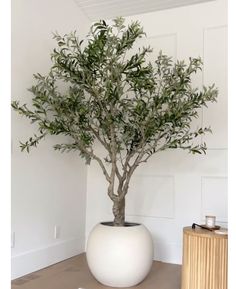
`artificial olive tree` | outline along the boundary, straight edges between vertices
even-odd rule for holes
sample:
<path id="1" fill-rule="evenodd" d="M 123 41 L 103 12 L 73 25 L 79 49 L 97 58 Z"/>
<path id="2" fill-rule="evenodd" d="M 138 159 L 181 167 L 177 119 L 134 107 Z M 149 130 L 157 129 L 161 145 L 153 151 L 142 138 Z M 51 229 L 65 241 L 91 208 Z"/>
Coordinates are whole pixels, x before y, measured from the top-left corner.
<path id="1" fill-rule="evenodd" d="M 109 25 L 104 21 L 93 24 L 86 40 L 81 40 L 76 36 L 76 32 L 64 36 L 54 35 L 57 45 L 51 56 L 52 66 L 47 76 L 35 75 L 36 84 L 31 87 L 32 96 L 32 109 L 25 104 L 21 106 L 18 101 L 12 102 L 12 107 L 20 114 L 25 116 L 38 125 L 38 134 L 31 137 L 25 143 L 21 143 L 21 149 L 29 151 L 30 147 L 35 146 L 47 135 L 65 135 L 68 142 L 54 145 L 54 149 L 63 151 L 78 151 L 88 164 L 93 159 L 99 164 L 108 184 L 108 195 L 113 203 L 114 226 L 123 226 L 125 222 L 125 198 L 128 191 L 130 180 L 137 167 L 148 160 L 151 156 L 163 150 L 180 148 L 193 153 L 205 153 L 206 149 L 205 143 L 194 144 L 193 140 L 211 129 L 201 127 L 195 130 L 191 130 L 191 121 L 198 116 L 199 109 L 208 103 L 216 101 L 217 91 L 214 86 L 204 87 L 200 90 L 192 87 L 191 76 L 201 69 L 202 63 L 200 58 L 189 58 L 188 64 L 183 61 L 175 62 L 169 57 L 160 53 L 156 57 L 155 63 L 148 63 L 146 59 L 147 55 L 152 52 L 151 48 L 141 48 L 137 53 L 131 52 L 136 40 L 146 35 L 138 22 L 133 22 L 125 27 L 123 18 L 117 18 Z M 97 142 L 101 144 L 106 152 L 106 156 L 96 153 Z M 65 83 L 66 93 L 57 87 L 58 83 Z M 128 50 L 131 57 L 127 56 Z"/>

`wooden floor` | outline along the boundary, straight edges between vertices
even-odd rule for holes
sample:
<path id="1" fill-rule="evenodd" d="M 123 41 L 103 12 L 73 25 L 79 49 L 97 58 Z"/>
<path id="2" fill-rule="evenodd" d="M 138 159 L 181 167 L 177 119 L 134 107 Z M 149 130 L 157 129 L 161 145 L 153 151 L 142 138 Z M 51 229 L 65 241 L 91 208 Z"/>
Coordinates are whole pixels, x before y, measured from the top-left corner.
<path id="1" fill-rule="evenodd" d="M 98 283 L 93 277 L 89 271 L 86 260 L 85 254 L 81 254 L 36 272 L 30 274 L 12 281 L 12 289 L 104 289 L 111 288 Z M 144 281 L 138 285 L 131 289 L 180 289 L 181 270 L 181 266 L 155 261 L 153 263 L 152 270 Z"/>

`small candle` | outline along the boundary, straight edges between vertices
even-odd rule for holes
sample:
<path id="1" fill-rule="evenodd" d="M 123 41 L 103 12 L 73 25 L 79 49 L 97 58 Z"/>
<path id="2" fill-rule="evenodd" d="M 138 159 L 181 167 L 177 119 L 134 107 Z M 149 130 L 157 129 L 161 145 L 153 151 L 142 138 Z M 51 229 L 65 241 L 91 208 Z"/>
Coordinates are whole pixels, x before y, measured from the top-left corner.
<path id="1" fill-rule="evenodd" d="M 216 227 L 215 226 L 215 222 L 216 218 L 215 216 L 206 216 L 206 226 L 212 228 Z"/>

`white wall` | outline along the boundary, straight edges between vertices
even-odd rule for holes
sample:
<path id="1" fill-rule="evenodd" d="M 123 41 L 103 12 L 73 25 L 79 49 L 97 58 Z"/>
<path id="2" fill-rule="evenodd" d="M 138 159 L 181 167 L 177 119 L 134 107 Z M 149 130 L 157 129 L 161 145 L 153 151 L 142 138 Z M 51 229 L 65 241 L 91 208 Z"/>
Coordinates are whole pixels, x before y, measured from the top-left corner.
<path id="1" fill-rule="evenodd" d="M 150 162 L 144 165 L 137 170 L 130 187 L 130 193 L 127 198 L 127 221 L 143 222 L 152 232 L 155 245 L 155 259 L 173 263 L 182 263 L 182 227 L 190 225 L 194 222 L 203 224 L 206 213 L 216 215 L 219 224 L 227 227 L 227 12 L 226 1 L 218 0 L 211 2 L 157 12 L 128 17 L 127 20 L 139 20 L 147 34 L 147 39 L 139 44 L 149 44 L 157 51 L 161 50 L 176 59 L 186 59 L 190 56 L 195 57 L 201 56 L 205 64 L 203 74 L 199 74 L 194 81 L 196 86 L 206 85 L 215 82 L 220 92 L 217 104 L 209 105 L 208 109 L 201 111 L 199 119 L 195 122 L 193 126 L 210 124 L 213 130 L 213 134 L 204 138 L 208 146 L 207 155 L 192 155 L 180 150 L 169 150 L 153 157 Z M 111 210 L 111 204 L 106 194 L 106 182 L 97 164 L 93 164 L 88 168 L 87 183 L 86 238 L 94 225 L 101 221 L 112 219 Z"/>
<path id="2" fill-rule="evenodd" d="M 84 251 L 86 186 L 86 168 L 78 154 L 62 154 L 54 151 L 52 145 L 56 143 L 56 138 L 51 137 L 39 145 L 38 149 L 32 149 L 30 154 L 19 152 L 19 140 L 26 140 L 33 133 L 33 129 L 28 120 L 20 117 L 13 111 L 12 116 L 12 231 L 15 235 L 15 243 L 12 249 L 12 279 L 62 260 Z M 86 17 L 81 13 L 73 0 L 18 0 L 12 2 L 12 99 L 29 103 L 31 95 L 27 90 L 32 84 L 34 72 L 47 73 L 50 66 L 50 54 L 56 43 L 52 38 L 52 32 L 58 31 L 61 35 L 76 29 L 82 36 L 86 33 L 90 24 Z M 54 225 L 60 226 L 60 235 L 59 239 L 54 239 Z"/>

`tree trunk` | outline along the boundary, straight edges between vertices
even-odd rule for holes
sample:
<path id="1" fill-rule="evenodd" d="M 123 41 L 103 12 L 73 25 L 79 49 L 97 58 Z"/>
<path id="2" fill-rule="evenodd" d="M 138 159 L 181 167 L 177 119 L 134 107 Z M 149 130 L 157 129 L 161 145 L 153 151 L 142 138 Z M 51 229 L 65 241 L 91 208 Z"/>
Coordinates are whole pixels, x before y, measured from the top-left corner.
<path id="1" fill-rule="evenodd" d="M 114 221 L 114 226 L 124 226 L 125 222 L 125 198 L 124 198 L 120 201 L 114 201 L 113 207 Z"/>

